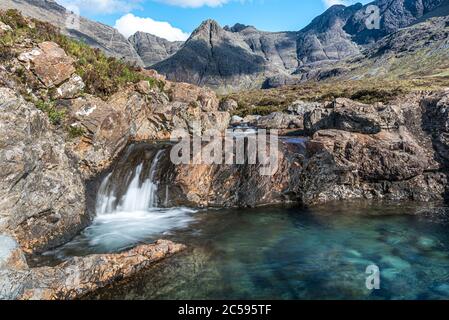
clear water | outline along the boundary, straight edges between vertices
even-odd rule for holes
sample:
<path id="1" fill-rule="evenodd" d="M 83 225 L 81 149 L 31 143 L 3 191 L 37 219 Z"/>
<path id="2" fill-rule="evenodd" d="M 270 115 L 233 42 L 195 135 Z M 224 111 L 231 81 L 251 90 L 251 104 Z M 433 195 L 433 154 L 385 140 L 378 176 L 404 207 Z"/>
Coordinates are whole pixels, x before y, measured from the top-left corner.
<path id="1" fill-rule="evenodd" d="M 337 203 L 311 209 L 291 208 L 265 208 L 242 210 L 222 210 L 191 213 L 192 222 L 187 226 L 173 230 L 170 234 L 161 233 L 148 238 L 148 242 L 162 237 L 188 245 L 188 250 L 164 261 L 135 278 L 103 290 L 88 298 L 121 299 L 449 299 L 449 239 L 447 210 L 443 208 L 429 209 L 429 205 L 405 204 L 396 205 L 361 203 Z M 373 264 L 379 266 L 381 273 L 381 289 L 371 291 L 366 288 L 366 267 Z M 78 253 L 91 251 L 91 248 L 79 246 Z"/>
<path id="2" fill-rule="evenodd" d="M 272 208 L 197 211 L 184 208 L 160 209 L 161 202 L 157 197 L 158 184 L 156 176 L 159 161 L 165 149 L 148 149 L 138 146 L 130 149 L 126 163 L 118 166 L 103 180 L 98 192 L 96 207 L 97 215 L 93 223 L 71 242 L 34 260 L 35 265 L 56 264 L 73 256 L 120 251 L 142 243 L 150 243 L 163 238 L 188 245 L 187 250 L 163 261 L 138 276 L 102 290 L 89 298 L 120 299 L 449 299 L 449 212 L 446 208 L 428 204 L 333 203 L 311 209 L 278 207 Z M 368 290 L 366 268 L 374 264 L 380 268 L 380 290 Z M 302 139 L 292 139 L 290 143 L 303 143 Z"/>

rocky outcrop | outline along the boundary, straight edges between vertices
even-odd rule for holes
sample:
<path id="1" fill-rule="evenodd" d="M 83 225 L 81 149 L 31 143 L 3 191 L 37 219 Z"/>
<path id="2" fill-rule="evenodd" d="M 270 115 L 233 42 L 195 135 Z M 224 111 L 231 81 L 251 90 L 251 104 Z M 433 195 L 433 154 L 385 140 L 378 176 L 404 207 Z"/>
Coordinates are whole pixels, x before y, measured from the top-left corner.
<path id="1" fill-rule="evenodd" d="M 426 96 L 420 95 L 412 95 L 389 106 L 370 106 L 373 110 L 346 100 L 338 100 L 332 105 L 336 107 L 325 110 L 325 116 L 317 117 L 319 126 L 309 125 L 317 114 L 323 115 L 323 109 L 318 108 L 306 114 L 305 118 L 309 120 L 306 126 L 313 135 L 307 145 L 308 155 L 300 181 L 303 202 L 310 204 L 335 200 L 362 198 L 427 201 L 444 199 L 447 195 L 447 163 L 444 158 L 449 149 L 444 139 L 445 133 L 445 118 L 441 116 L 447 106 L 447 91 Z M 435 121 L 438 117 L 442 121 Z"/>
<path id="2" fill-rule="evenodd" d="M 0 254 L 0 265 L 4 263 L 4 268 L 0 269 L 0 299 L 45 300 L 63 300 L 80 298 L 98 289 L 132 276 L 165 258 L 183 250 L 184 246 L 167 241 L 161 240 L 154 244 L 142 245 L 128 251 L 116 254 L 104 254 L 73 258 L 55 267 L 29 268 L 25 265 L 19 265 L 13 261 L 22 260 L 19 258 L 11 258 L 16 254 L 13 246 L 6 257 Z M 3 240 L 0 236 L 0 243 L 10 242 L 14 244 L 13 240 Z M 4 258 L 8 258 L 7 265 Z"/>
<path id="3" fill-rule="evenodd" d="M 316 133 L 308 145 L 309 157 L 300 180 L 303 202 L 309 204 L 332 201 L 332 200 L 369 199 L 406 200 L 424 201 L 439 200 L 444 196 L 447 179 L 446 175 L 437 171 L 438 165 L 433 159 L 428 157 L 426 150 L 419 146 L 411 135 L 405 128 L 396 133 L 390 132 L 383 132 L 373 135 L 367 135 L 337 130 L 323 130 Z"/>
<path id="4" fill-rule="evenodd" d="M 158 175 L 160 199 L 166 199 L 165 203 L 166 207 L 181 206 L 206 207 L 254 207 L 272 204 L 288 203 L 297 201 L 297 187 L 299 183 L 299 175 L 301 171 L 301 162 L 304 152 L 304 140 L 294 138 L 291 142 L 279 142 L 279 157 L 276 164 L 272 163 L 272 174 L 266 175 L 262 174 L 261 168 L 267 168 L 261 164 L 249 164 L 247 160 L 244 165 L 240 164 L 227 165 L 223 164 L 189 164 L 173 165 L 168 157 L 171 153 L 167 152 L 161 160 Z"/>
<path id="5" fill-rule="evenodd" d="M 14 235 L 27 253 L 39 252 L 59 245 L 69 240 L 87 225 L 93 215 L 88 204 L 92 197 L 84 185 L 108 168 L 130 142 L 169 139 L 172 132 L 176 130 L 189 131 L 214 129 L 224 131 L 228 126 L 230 113 L 218 111 L 219 101 L 213 91 L 188 84 L 168 82 L 154 72 L 147 72 L 157 77 L 130 85 L 105 100 L 92 95 L 82 93 L 83 81 L 74 71 L 73 60 L 54 42 L 44 42 L 39 44 L 18 49 L 18 58 L 1 67 L 0 103 L 2 111 L 0 117 L 0 130 L 2 134 L 0 152 L 2 177 L 0 185 L 1 201 L 0 232 Z M 15 70 L 24 70 L 27 81 L 22 83 L 16 76 Z M 22 93 L 37 104 L 26 102 L 18 92 Z"/>
<path id="6" fill-rule="evenodd" d="M 209 129 L 224 131 L 228 126 L 230 119 L 229 113 L 218 111 L 218 99 L 212 91 L 188 84 L 167 82 L 164 89 L 169 94 L 162 93 L 158 87 L 151 87 L 147 82 L 145 91 L 130 88 L 114 95 L 107 101 L 88 95 L 65 102 L 64 106 L 70 116 L 70 124 L 85 131 L 82 138 L 70 144 L 70 149 L 79 161 L 79 166 L 85 177 L 93 177 L 109 166 L 130 141 L 140 141 L 169 139 L 172 132 L 176 130 L 184 130 L 192 133 L 198 126 L 203 132 Z M 138 83 L 139 88 L 144 85 Z"/>
<path id="7" fill-rule="evenodd" d="M 279 119 L 289 119 L 290 115 L 300 122 L 303 116 L 308 138 L 282 138 L 278 149 L 279 165 L 271 176 L 262 176 L 259 171 L 261 165 L 218 165 L 210 164 L 172 165 L 166 154 L 161 160 L 160 195 L 169 206 L 232 207 L 251 207 L 292 201 L 310 205 L 337 200 L 366 199 L 404 201 L 433 201 L 445 199 L 447 195 L 448 153 L 446 109 L 448 105 L 447 91 L 430 94 L 412 94 L 389 105 L 379 104 L 370 105 L 358 103 L 348 99 L 337 99 L 330 103 L 296 103 L 292 109 L 293 115 L 278 113 Z M 252 119 L 233 119 L 237 124 L 262 122 L 263 117 L 252 117 Z M 272 127 L 283 127 L 283 122 L 274 121 Z"/>
<path id="8" fill-rule="evenodd" d="M 75 71 L 73 64 L 73 59 L 66 54 L 64 50 L 59 47 L 55 42 L 41 42 L 38 47 L 29 52 L 23 53 L 18 57 L 19 61 L 25 63 L 27 69 L 31 69 L 39 79 L 45 86 L 50 88 L 59 85 L 69 79 Z"/>
<path id="9" fill-rule="evenodd" d="M 81 41 L 93 47 L 100 49 L 108 55 L 121 59 L 121 57 L 139 66 L 143 66 L 142 60 L 135 50 L 132 44 L 114 28 L 79 16 L 75 13 L 65 9 L 65 8 L 52 0 L 2 0 L 0 3 L 0 10 L 15 9 L 19 10 L 23 15 L 43 21 L 48 22 L 60 28 L 63 33 L 73 38 Z"/>
<path id="10" fill-rule="evenodd" d="M 393 106 L 386 106 L 381 104 L 367 105 L 355 102 L 349 99 L 339 98 L 333 102 L 327 104 L 322 107 L 318 107 L 304 114 L 304 127 L 308 134 L 311 134 L 322 129 L 337 129 L 351 132 L 355 132 L 367 134 L 375 134 L 383 130 L 397 129 L 402 123 L 399 115 Z"/>
<path id="11" fill-rule="evenodd" d="M 0 207 L 0 233 L 10 233 L 16 236 L 24 250 L 31 252 L 43 250 L 63 243 L 78 233 L 89 222 L 89 215 L 86 209 L 84 198 L 85 189 L 83 181 L 77 171 L 72 165 L 72 161 L 66 153 L 64 141 L 61 137 L 51 131 L 51 126 L 46 115 L 42 112 L 36 109 L 34 105 L 26 102 L 10 89 L 0 87 L 0 132 L 1 136 L 0 141 L 0 192 L 1 196 Z"/>

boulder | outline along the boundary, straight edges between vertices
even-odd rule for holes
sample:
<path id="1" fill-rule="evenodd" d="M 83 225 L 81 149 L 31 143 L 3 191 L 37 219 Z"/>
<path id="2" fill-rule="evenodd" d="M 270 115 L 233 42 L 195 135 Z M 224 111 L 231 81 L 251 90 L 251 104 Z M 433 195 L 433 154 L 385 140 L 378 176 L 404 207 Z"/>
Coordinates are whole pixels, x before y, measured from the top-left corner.
<path id="1" fill-rule="evenodd" d="M 280 112 L 274 112 L 267 116 L 264 116 L 259 118 L 253 122 L 253 125 L 259 128 L 266 129 L 303 129 L 303 124 L 302 117 L 288 114 Z"/>
<path id="2" fill-rule="evenodd" d="M 308 157 L 300 180 L 303 203 L 312 204 L 337 200 L 344 200 L 364 198 L 370 199 L 411 200 L 422 201 L 441 200 L 445 192 L 446 176 L 431 169 L 439 166 L 425 149 L 420 146 L 406 128 L 402 127 L 399 132 L 383 132 L 373 135 L 369 135 L 338 130 L 328 130 L 318 131 L 307 144 Z"/>
<path id="3" fill-rule="evenodd" d="M 85 87 L 85 85 L 82 79 L 79 75 L 75 74 L 71 76 L 69 80 L 64 83 L 59 87 L 58 87 L 54 96 L 55 99 L 73 99 L 79 96 L 82 92 Z"/>
<path id="4" fill-rule="evenodd" d="M 7 32 L 12 31 L 12 28 L 8 25 L 4 23 L 1 20 L 0 23 L 0 35 L 1 35 Z"/>
<path id="5" fill-rule="evenodd" d="M 228 98 L 226 99 L 225 99 L 220 102 L 219 109 L 220 111 L 229 112 L 231 113 L 238 109 L 238 103 L 234 99 Z"/>
<path id="6" fill-rule="evenodd" d="M 320 130 L 327 129 L 336 129 L 351 132 L 355 132 L 367 134 L 376 134 L 383 130 L 390 130 L 397 129 L 403 122 L 397 111 L 393 106 L 385 106 L 381 104 L 368 105 L 356 102 L 349 99 L 339 98 L 332 103 L 324 106 L 315 108 L 309 111 L 304 114 L 304 125 L 306 132 L 310 135 Z"/>
<path id="7" fill-rule="evenodd" d="M 29 253 L 48 249 L 63 243 L 78 233 L 89 222 L 89 215 L 86 209 L 84 183 L 78 173 L 72 166 L 72 162 L 66 154 L 64 142 L 60 136 L 51 131 L 47 116 L 31 104 L 26 102 L 11 90 L 6 88 L 0 88 L 0 233 L 7 233 L 14 234 L 22 248 Z"/>
<path id="8" fill-rule="evenodd" d="M 287 109 L 289 113 L 303 117 L 306 113 L 310 112 L 318 108 L 322 108 L 324 104 L 317 102 L 307 102 L 300 100 L 296 100 L 298 101 L 293 102 Z"/>
<path id="9" fill-rule="evenodd" d="M 234 115 L 235 116 L 232 116 L 230 123 L 233 126 L 237 126 L 243 123 L 244 123 L 244 119 L 242 117 Z"/>
<path id="10" fill-rule="evenodd" d="M 144 80 L 137 82 L 136 86 L 135 86 L 137 91 L 142 94 L 146 95 L 151 93 L 151 87 L 149 82 L 150 81 Z"/>
<path id="11" fill-rule="evenodd" d="M 31 69 L 45 86 L 49 88 L 59 85 L 68 80 L 75 71 L 75 67 L 73 65 L 73 59 L 67 55 L 63 49 L 53 42 L 42 42 L 37 47 L 30 51 L 19 55 L 18 60 L 26 64 L 26 67 Z"/>

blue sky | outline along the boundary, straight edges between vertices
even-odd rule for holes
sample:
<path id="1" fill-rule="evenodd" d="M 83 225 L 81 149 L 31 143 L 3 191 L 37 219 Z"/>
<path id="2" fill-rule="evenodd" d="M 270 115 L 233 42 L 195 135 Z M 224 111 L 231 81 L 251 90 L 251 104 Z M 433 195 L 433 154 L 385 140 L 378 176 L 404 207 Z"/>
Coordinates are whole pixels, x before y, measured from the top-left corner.
<path id="1" fill-rule="evenodd" d="M 271 31 L 298 30 L 305 26 L 315 17 L 321 13 L 332 4 L 340 3 L 349 4 L 369 1 L 335 0 L 56 0 L 60 3 L 84 16 L 118 28 L 126 37 L 137 31 L 145 31 L 172 40 L 185 40 L 188 36 L 202 21 L 210 18 L 216 20 L 222 25 L 232 25 L 238 22 L 243 24 L 252 25 L 262 30 Z"/>

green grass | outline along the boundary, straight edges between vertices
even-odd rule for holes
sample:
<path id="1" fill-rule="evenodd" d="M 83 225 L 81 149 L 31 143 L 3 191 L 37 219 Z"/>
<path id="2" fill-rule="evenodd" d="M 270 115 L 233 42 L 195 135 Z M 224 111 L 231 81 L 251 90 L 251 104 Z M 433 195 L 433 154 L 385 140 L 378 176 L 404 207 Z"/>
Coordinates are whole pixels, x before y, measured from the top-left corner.
<path id="1" fill-rule="evenodd" d="M 397 98 L 415 91 L 426 91 L 437 90 L 449 86 L 449 78 L 439 77 L 422 77 L 424 78 L 408 80 L 388 79 L 340 80 L 336 81 L 308 82 L 303 84 L 265 90 L 258 89 L 233 93 L 222 97 L 222 99 L 231 98 L 237 101 L 239 106 L 234 115 L 242 116 L 259 114 L 264 115 L 278 111 L 284 111 L 296 100 L 325 102 L 323 101 L 331 101 L 336 98 L 349 98 L 356 101 L 368 104 L 379 102 L 387 104 Z"/>
<path id="2" fill-rule="evenodd" d="M 35 102 L 35 106 L 40 110 L 46 113 L 50 121 L 53 125 L 61 125 L 63 122 L 66 114 L 64 110 L 58 110 L 52 102 L 48 102 L 41 100 L 39 100 Z"/>
<path id="3" fill-rule="evenodd" d="M 75 139 L 81 137 L 85 134 L 85 130 L 83 128 L 75 126 L 70 126 L 67 128 L 69 139 Z"/>
<path id="4" fill-rule="evenodd" d="M 7 61 L 12 58 L 13 53 L 12 49 L 14 45 L 26 38 L 30 38 L 36 43 L 47 41 L 52 41 L 58 44 L 69 55 L 74 58 L 76 71 L 82 78 L 86 86 L 85 92 L 106 99 L 113 94 L 120 90 L 128 84 L 136 83 L 141 80 L 147 80 L 153 85 L 163 90 L 163 82 L 152 78 L 147 77 L 140 73 L 141 69 L 126 62 L 112 57 L 108 57 L 98 49 L 94 49 L 83 43 L 69 38 L 61 34 L 59 29 L 48 23 L 32 19 L 34 27 L 30 27 L 25 19 L 17 10 L 9 10 L 5 11 L 0 11 L 0 20 L 14 28 L 12 32 L 8 32 L 0 37 L 0 60 Z"/>

